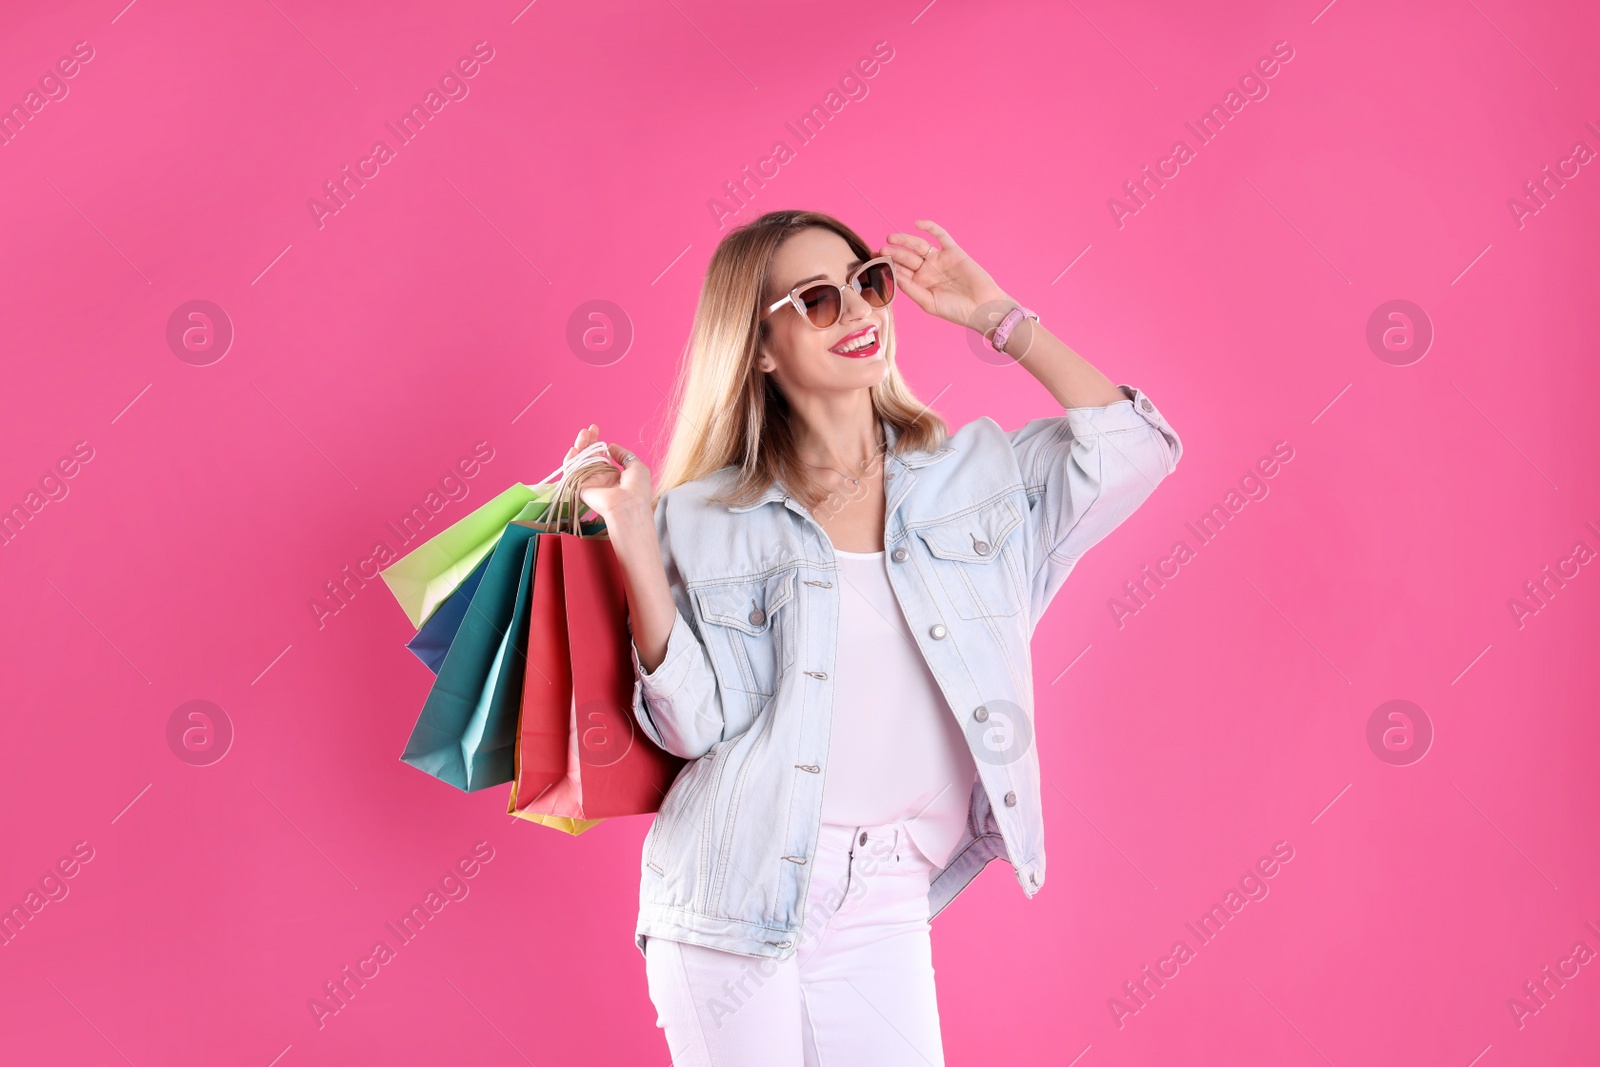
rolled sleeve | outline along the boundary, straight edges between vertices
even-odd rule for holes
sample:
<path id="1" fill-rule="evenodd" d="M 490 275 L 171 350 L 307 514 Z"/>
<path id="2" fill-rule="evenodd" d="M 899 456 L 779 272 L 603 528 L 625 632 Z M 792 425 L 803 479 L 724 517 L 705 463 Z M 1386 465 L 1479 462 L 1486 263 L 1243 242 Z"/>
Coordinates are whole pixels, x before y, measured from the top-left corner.
<path id="1" fill-rule="evenodd" d="M 1126 399 L 1099 407 L 1063 408 L 1060 416 L 1033 420 L 1009 434 L 1031 507 L 1030 524 L 1036 546 L 1033 597 L 1035 622 L 1081 556 L 1124 521 L 1148 498 L 1162 479 L 1175 471 L 1182 452 L 1181 440 L 1152 401 L 1137 387 L 1118 385 Z"/>
<path id="2" fill-rule="evenodd" d="M 636 643 L 629 639 L 630 655 L 635 675 L 633 706 L 635 719 L 652 741 L 666 751 L 691 760 L 700 757 L 722 738 L 725 724 L 721 695 L 708 652 L 686 616 L 688 598 L 678 574 L 666 528 L 664 499 L 657 509 L 657 532 L 676 608 L 663 659 L 652 672 L 644 670 Z"/>
<path id="3" fill-rule="evenodd" d="M 1119 389 L 1128 399 L 1100 407 L 1063 409 L 1074 438 L 1131 431 L 1154 430 L 1143 435 L 1145 440 L 1137 444 L 1150 446 L 1161 455 L 1163 476 L 1174 472 L 1181 454 L 1181 441 L 1149 397 L 1135 386 L 1119 385 Z"/>
<path id="4" fill-rule="evenodd" d="M 681 613 L 676 613 L 673 626 L 669 633 L 666 653 L 662 661 L 654 671 L 646 671 L 643 667 L 636 644 L 630 642 L 633 665 L 639 680 L 653 696 L 663 699 L 670 697 L 675 689 L 682 685 L 687 676 L 689 662 L 687 645 L 695 639 Z"/>

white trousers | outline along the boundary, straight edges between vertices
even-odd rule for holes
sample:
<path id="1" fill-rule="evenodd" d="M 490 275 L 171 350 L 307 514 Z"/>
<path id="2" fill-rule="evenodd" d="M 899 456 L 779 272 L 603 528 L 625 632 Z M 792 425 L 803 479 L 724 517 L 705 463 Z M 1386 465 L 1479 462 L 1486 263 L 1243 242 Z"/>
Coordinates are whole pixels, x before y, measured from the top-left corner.
<path id="1" fill-rule="evenodd" d="M 675 1067 L 942 1067 L 944 1062 L 932 962 L 927 879 L 934 865 L 915 847 L 902 822 L 873 827 L 822 825 L 797 952 L 784 961 L 756 957 L 655 937 L 646 940 L 647 985 Z"/>

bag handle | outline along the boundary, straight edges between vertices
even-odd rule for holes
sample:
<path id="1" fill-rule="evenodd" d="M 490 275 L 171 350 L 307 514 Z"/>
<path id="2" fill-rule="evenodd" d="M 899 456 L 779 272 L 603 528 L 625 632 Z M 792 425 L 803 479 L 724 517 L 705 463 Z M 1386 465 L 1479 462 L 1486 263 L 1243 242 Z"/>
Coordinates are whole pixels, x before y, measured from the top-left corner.
<path id="1" fill-rule="evenodd" d="M 604 468 L 618 469 L 610 457 L 607 443 L 596 441 L 564 461 L 560 467 L 541 481 L 548 483 L 552 478 L 557 479 L 546 516 L 554 516 L 534 524 L 547 532 L 561 532 L 563 506 L 567 509 L 567 522 L 573 535 L 582 536 L 580 520 L 582 514 L 592 510 L 583 503 L 578 493 L 583 481 Z"/>

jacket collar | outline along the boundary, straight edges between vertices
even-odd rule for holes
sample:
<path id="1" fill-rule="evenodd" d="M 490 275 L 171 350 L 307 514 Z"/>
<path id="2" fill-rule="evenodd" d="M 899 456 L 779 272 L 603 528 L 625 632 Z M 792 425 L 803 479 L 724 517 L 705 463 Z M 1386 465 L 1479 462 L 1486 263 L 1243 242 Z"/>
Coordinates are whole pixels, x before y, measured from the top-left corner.
<path id="1" fill-rule="evenodd" d="M 888 452 L 885 458 L 885 470 L 920 468 L 942 460 L 956 450 L 948 445 L 932 452 L 921 450 L 897 454 L 893 450 L 899 434 L 895 426 L 885 421 L 881 423 L 884 430 Z M 776 480 L 754 500 L 746 504 L 728 507 L 731 512 L 744 512 L 773 501 L 785 501 L 789 499 L 786 489 Z"/>

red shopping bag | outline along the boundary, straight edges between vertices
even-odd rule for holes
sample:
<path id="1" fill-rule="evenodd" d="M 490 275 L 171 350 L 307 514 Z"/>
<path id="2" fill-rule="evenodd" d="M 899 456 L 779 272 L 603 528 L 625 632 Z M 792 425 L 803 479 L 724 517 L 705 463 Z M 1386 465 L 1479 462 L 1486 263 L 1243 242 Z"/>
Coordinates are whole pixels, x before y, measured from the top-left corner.
<path id="1" fill-rule="evenodd" d="M 632 710 L 634 682 L 623 575 L 609 538 L 554 532 L 535 533 L 536 566 L 530 610 L 527 662 L 515 753 L 515 778 L 507 813 L 555 816 L 579 821 L 655 812 L 685 760 L 659 749 L 639 728 Z"/>

